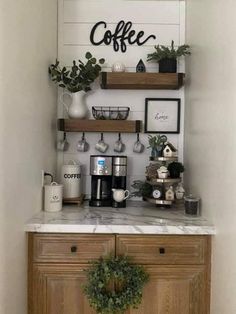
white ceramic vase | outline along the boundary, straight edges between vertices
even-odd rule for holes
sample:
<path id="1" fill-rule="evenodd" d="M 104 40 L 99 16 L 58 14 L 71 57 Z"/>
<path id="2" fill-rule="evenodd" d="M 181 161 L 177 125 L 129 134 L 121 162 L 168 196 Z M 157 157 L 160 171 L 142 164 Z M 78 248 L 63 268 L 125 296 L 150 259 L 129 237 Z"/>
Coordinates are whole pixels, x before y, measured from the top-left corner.
<path id="1" fill-rule="evenodd" d="M 86 94 L 84 91 L 80 91 L 75 93 L 64 92 L 61 97 L 61 100 L 68 114 L 69 118 L 75 118 L 82 119 L 86 118 L 86 117 L 88 113 L 88 109 L 85 100 Z M 64 102 L 64 96 L 67 95 L 71 98 L 71 104 L 68 106 L 69 105 Z"/>

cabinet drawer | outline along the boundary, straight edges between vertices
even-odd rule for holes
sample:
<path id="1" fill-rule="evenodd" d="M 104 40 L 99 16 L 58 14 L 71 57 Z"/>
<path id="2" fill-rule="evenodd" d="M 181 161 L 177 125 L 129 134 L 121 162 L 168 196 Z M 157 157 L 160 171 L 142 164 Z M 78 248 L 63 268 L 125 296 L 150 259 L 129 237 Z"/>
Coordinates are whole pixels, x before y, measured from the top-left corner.
<path id="1" fill-rule="evenodd" d="M 86 263 L 90 260 L 94 259 L 98 259 L 102 255 L 107 255 L 115 252 L 115 237 L 111 235 L 85 235 L 63 234 L 34 234 L 33 239 L 33 254 L 32 252 L 34 262 L 57 262 L 82 263 Z"/>
<path id="2" fill-rule="evenodd" d="M 117 236 L 117 254 L 126 254 L 132 257 L 135 263 L 144 264 L 167 264 L 171 265 L 173 264 L 177 265 L 198 264 L 206 264 L 208 254 L 210 254 L 210 237 L 206 236 L 141 236 Z"/>

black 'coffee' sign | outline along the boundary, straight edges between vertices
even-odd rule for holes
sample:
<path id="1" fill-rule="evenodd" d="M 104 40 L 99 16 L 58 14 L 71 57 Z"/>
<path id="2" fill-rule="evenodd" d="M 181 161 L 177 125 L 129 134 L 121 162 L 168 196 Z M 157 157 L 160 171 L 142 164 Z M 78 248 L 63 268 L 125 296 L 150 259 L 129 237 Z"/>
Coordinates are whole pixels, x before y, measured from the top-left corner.
<path id="1" fill-rule="evenodd" d="M 103 44 L 108 45 L 113 44 L 113 48 L 115 51 L 119 51 L 119 48 L 124 53 L 127 49 L 127 44 L 131 45 L 136 44 L 139 46 L 143 45 L 150 39 L 156 39 L 156 35 L 149 35 L 148 37 L 144 38 L 144 31 L 139 31 L 138 33 L 134 30 L 132 28 L 132 22 L 129 21 L 125 23 L 125 21 L 121 20 L 117 25 L 113 34 L 110 30 L 106 30 L 107 26 L 107 22 L 101 21 L 95 24 L 92 29 L 90 35 L 90 40 L 93 45 L 98 46 Z M 106 31 L 104 33 L 103 38 L 99 40 L 95 40 L 95 35 L 96 31 L 99 27 L 103 27 Z"/>

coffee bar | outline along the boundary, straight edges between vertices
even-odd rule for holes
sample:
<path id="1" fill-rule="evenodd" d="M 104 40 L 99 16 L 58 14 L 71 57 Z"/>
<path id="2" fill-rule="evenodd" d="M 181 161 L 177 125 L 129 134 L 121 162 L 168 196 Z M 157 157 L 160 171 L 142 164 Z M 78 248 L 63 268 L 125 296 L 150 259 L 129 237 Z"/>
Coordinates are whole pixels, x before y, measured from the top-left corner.
<path id="1" fill-rule="evenodd" d="M 117 1 L 109 8 L 105 0 L 99 1 L 99 5 L 92 1 L 72 1 L 60 0 L 58 11 L 58 58 L 48 66 L 50 87 L 58 91 L 56 132 L 57 166 L 55 172 L 43 171 L 42 176 L 43 185 L 42 189 L 43 199 L 42 210 L 26 222 L 25 229 L 28 235 L 28 314 L 125 314 L 129 313 L 148 314 L 210 314 L 211 245 L 212 237 L 216 232 L 214 224 L 205 217 L 203 200 L 196 187 L 183 176 L 190 171 L 184 160 L 184 135 L 185 83 L 189 78 L 185 73 L 185 58 L 191 58 L 192 47 L 185 43 L 185 10 L 184 1 Z"/>

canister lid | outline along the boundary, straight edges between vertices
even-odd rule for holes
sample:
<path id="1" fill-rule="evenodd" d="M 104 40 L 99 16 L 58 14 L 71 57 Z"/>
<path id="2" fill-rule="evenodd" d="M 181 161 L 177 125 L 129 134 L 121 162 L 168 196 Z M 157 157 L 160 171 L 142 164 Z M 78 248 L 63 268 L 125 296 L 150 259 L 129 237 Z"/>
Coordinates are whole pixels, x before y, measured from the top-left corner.
<path id="1" fill-rule="evenodd" d="M 81 165 L 77 162 L 73 160 L 69 160 L 68 162 L 62 165 L 62 167 L 64 167 L 77 168 L 77 170 L 80 166 Z"/>
<path id="2" fill-rule="evenodd" d="M 191 194 L 190 194 L 184 197 L 185 202 L 186 201 L 191 202 L 197 202 L 201 199 L 200 198 L 195 196 Z"/>

